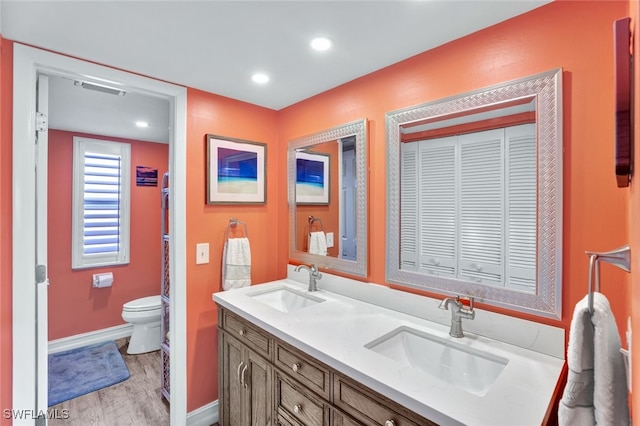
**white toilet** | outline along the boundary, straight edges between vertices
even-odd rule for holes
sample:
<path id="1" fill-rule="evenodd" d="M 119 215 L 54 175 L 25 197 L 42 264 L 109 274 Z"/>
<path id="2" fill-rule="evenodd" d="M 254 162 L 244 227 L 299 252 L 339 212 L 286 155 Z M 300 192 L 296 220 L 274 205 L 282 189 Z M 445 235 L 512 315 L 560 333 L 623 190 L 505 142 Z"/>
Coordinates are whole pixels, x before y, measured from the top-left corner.
<path id="1" fill-rule="evenodd" d="M 127 352 L 129 354 L 139 354 L 159 350 L 161 345 L 161 295 L 156 295 L 137 299 L 124 304 L 122 314 L 123 320 L 134 325 Z"/>

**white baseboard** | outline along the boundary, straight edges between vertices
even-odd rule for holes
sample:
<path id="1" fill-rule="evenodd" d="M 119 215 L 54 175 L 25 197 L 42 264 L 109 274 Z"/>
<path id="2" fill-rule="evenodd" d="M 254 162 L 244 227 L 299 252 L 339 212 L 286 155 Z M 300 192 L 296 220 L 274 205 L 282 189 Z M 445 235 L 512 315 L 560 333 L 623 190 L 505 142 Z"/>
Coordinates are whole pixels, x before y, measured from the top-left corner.
<path id="1" fill-rule="evenodd" d="M 51 354 L 109 340 L 114 340 L 131 336 L 133 328 L 133 324 L 125 324 L 116 326 L 91 332 L 79 334 L 59 339 L 53 340 L 48 342 L 48 353 Z"/>
<path id="2" fill-rule="evenodd" d="M 188 413 L 187 416 L 187 426 L 209 426 L 219 421 L 219 417 L 218 400 L 216 400 L 195 410 Z"/>

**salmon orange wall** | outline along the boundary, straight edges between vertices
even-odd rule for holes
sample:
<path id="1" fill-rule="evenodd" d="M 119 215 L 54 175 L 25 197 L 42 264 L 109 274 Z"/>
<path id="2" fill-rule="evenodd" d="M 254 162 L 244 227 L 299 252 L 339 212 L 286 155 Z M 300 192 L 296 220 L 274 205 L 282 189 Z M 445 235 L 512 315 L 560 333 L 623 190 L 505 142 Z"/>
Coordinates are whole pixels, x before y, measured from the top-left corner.
<path id="1" fill-rule="evenodd" d="M 52 340 L 124 324 L 121 315 L 123 304 L 137 298 L 160 294 L 161 260 L 161 232 L 160 187 L 136 186 L 136 166 L 149 166 L 157 169 L 160 183 L 163 173 L 168 170 L 168 145 L 164 144 L 90 135 L 57 130 L 49 130 L 48 192 L 48 256 L 50 285 L 48 290 L 49 320 L 49 340 Z M 127 143 L 131 144 L 131 169 L 130 260 L 129 265 L 71 270 L 71 257 L 73 164 L 73 136 Z M 92 287 L 92 274 L 113 271 L 114 283 L 112 287 L 97 289 Z"/>
<path id="2" fill-rule="evenodd" d="M 13 98 L 12 91 L 13 45 L 0 37 L 0 410 L 11 407 L 12 401 L 12 127 L 11 123 L 12 117 Z M 0 424 L 4 426 L 12 424 L 10 420 L 0 416 Z"/>
<path id="3" fill-rule="evenodd" d="M 628 242 L 628 190 L 617 189 L 613 171 L 613 75 L 612 22 L 628 13 L 628 1 L 565 2 L 557 1 L 510 20 L 449 43 L 348 83 L 282 110 L 278 114 L 281 157 L 285 157 L 288 140 L 362 118 L 369 118 L 369 282 L 385 283 L 385 224 L 386 196 L 385 113 L 557 68 L 563 68 L 564 183 L 563 280 L 563 316 L 561 321 L 544 320 L 511 312 L 506 313 L 568 328 L 574 306 L 587 292 L 588 261 L 584 250 L 610 250 Z M 603 292 L 609 297 L 622 332 L 629 312 L 627 275 L 604 264 L 602 270 Z M 286 169 L 279 171 L 280 187 L 286 188 Z M 278 227 L 286 230 L 287 218 L 281 216 Z M 286 196 L 279 203 L 286 207 Z M 488 306 L 490 310 L 505 312 Z"/>
<path id="4" fill-rule="evenodd" d="M 221 265 L 222 251 L 229 219 L 234 218 L 247 223 L 252 257 L 252 283 L 261 283 L 285 277 L 286 273 L 287 228 L 277 229 L 278 217 L 287 214 L 286 207 L 278 212 L 279 201 L 286 192 L 286 184 L 283 188 L 276 177 L 279 169 L 286 169 L 286 157 L 281 158 L 277 145 L 276 112 L 271 110 L 194 89 L 188 89 L 187 96 L 187 236 L 187 409 L 191 411 L 218 399 L 217 378 L 217 310 L 212 298 L 212 293 L 221 291 Z M 206 205 L 205 201 L 206 187 L 206 134 L 211 134 L 252 141 L 266 143 L 266 194 L 267 200 L 265 204 Z M 210 263 L 195 265 L 196 243 L 209 243 Z M 279 258 L 275 255 L 284 250 L 284 256 Z"/>

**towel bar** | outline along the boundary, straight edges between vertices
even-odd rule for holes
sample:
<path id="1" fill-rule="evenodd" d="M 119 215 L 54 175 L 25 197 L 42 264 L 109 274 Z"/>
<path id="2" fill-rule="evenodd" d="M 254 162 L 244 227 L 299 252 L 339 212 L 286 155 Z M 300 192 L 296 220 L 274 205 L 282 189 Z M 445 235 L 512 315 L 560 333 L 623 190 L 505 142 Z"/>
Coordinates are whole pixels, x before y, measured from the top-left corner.
<path id="1" fill-rule="evenodd" d="M 605 252 L 594 252 L 588 251 L 584 252 L 590 257 L 588 285 L 588 305 L 590 313 L 593 313 L 593 291 L 600 292 L 599 262 L 604 261 L 620 268 L 627 272 L 630 272 L 630 245 L 626 245 L 611 251 Z M 594 288 L 594 279 L 593 278 L 595 274 L 595 290 Z"/>

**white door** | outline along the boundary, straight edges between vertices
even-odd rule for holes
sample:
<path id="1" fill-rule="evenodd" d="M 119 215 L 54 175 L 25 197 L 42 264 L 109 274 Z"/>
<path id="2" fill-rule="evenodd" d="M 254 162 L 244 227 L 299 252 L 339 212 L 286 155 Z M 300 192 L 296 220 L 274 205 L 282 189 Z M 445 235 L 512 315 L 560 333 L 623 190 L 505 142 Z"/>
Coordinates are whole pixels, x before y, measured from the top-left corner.
<path id="1" fill-rule="evenodd" d="M 48 75 L 38 75 L 37 88 L 36 157 L 36 284 L 36 301 L 37 305 L 36 316 L 36 327 L 37 331 L 36 342 L 37 351 L 36 366 L 37 377 L 36 390 L 36 402 L 38 413 L 46 413 L 48 406 L 48 298 L 47 288 L 49 283 L 47 272 L 47 182 L 48 138 L 47 120 L 48 114 Z M 46 415 L 43 420 L 37 423 L 41 425 L 47 423 Z"/>

